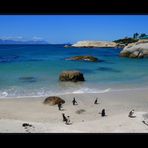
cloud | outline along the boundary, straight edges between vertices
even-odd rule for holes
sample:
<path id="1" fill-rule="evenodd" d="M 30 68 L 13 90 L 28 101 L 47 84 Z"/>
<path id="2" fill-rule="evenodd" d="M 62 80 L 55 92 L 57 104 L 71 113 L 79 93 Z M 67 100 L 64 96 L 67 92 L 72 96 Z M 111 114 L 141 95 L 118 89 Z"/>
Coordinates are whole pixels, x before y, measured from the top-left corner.
<path id="1" fill-rule="evenodd" d="M 29 39 L 28 37 L 28 39 L 23 37 L 24 36 L 0 36 L 0 39 L 4 40 L 8 40 L 19 41 L 43 41 L 45 40 L 41 37 L 37 36 L 33 36 L 33 37 Z"/>
<path id="2" fill-rule="evenodd" d="M 0 39 L 7 40 L 21 40 L 25 39 L 21 36 L 3 36 L 1 37 L 0 38 Z"/>
<path id="3" fill-rule="evenodd" d="M 42 37 L 34 36 L 32 39 L 35 41 L 43 40 L 43 38 Z"/>

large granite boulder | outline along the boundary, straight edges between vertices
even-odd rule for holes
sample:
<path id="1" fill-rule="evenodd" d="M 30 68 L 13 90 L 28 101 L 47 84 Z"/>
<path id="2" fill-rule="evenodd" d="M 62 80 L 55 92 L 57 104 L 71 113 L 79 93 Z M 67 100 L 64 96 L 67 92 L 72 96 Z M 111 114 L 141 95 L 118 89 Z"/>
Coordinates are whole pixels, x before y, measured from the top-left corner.
<path id="1" fill-rule="evenodd" d="M 99 61 L 99 59 L 95 57 L 89 55 L 87 56 L 76 56 L 69 58 L 65 59 L 67 60 L 71 60 L 82 61 L 86 61 L 95 62 Z"/>
<path id="2" fill-rule="evenodd" d="M 148 40 L 139 40 L 139 41 L 135 43 L 131 43 L 129 44 L 125 47 L 123 49 L 120 53 L 121 58 L 122 57 L 137 58 L 141 58 L 148 57 Z"/>
<path id="3" fill-rule="evenodd" d="M 43 103 L 46 104 L 53 105 L 60 104 L 58 103 L 64 104 L 66 102 L 64 100 L 59 97 L 55 96 L 50 96 L 46 98 Z"/>
<path id="4" fill-rule="evenodd" d="M 81 81 L 85 81 L 85 80 L 82 73 L 78 71 L 64 71 L 60 74 L 59 79 L 61 81 L 70 81 L 74 82 Z"/>
<path id="5" fill-rule="evenodd" d="M 102 41 L 80 41 L 72 45 L 72 47 L 84 47 L 89 48 L 102 47 L 116 47 L 117 45 L 118 44 L 114 42 Z"/>

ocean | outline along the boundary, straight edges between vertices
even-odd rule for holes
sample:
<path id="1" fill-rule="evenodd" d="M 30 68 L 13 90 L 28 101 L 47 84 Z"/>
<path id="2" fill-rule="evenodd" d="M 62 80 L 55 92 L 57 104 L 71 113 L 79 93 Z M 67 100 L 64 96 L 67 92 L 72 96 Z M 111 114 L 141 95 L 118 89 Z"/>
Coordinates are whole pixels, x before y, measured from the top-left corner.
<path id="1" fill-rule="evenodd" d="M 64 48 L 64 45 L 0 45 L 0 98 L 8 97 L 45 96 L 66 94 L 73 93 L 104 93 L 110 91 L 120 90 L 125 89 L 135 89 L 144 87 L 148 87 L 148 59 L 131 59 L 127 58 L 119 57 L 119 54 L 122 49 L 120 48 Z M 81 71 L 84 75 L 86 81 L 74 83 L 75 82 L 60 82 L 59 77 L 60 73 L 66 70 L 77 70 Z M 97 57 L 101 62 L 76 61 L 64 60 L 67 58 L 78 55 L 91 55 Z"/>

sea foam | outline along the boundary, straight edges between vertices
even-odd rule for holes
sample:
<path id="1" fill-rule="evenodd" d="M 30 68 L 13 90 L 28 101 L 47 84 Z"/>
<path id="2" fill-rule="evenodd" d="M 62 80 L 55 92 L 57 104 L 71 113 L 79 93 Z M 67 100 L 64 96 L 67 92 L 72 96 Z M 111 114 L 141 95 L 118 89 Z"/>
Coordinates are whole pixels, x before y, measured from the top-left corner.
<path id="1" fill-rule="evenodd" d="M 110 91 L 111 89 L 112 88 L 108 88 L 103 90 L 94 89 L 88 88 L 81 88 L 81 89 L 73 91 L 72 93 L 74 94 L 78 94 L 89 93 L 105 93 Z"/>
<path id="2" fill-rule="evenodd" d="M 110 91 L 111 89 L 112 88 L 108 88 L 103 90 L 91 88 L 81 88 L 79 89 L 73 89 L 57 90 L 53 91 L 49 90 L 48 91 L 46 90 L 40 89 L 42 90 L 37 90 L 31 93 L 27 93 L 29 92 L 27 90 L 26 93 L 22 93 L 22 91 L 12 91 L 14 92 L 6 91 L 6 90 L 2 92 L 0 92 L 0 98 L 9 98 L 14 97 L 18 98 L 31 97 L 44 97 L 54 95 L 60 95 L 73 94 L 77 94 L 92 93 L 106 93 Z"/>

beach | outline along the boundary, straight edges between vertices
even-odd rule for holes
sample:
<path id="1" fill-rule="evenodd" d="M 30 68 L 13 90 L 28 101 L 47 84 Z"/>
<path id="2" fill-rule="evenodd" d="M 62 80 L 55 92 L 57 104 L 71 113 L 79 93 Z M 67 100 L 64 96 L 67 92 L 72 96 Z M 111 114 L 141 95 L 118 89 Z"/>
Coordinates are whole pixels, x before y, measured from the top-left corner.
<path id="1" fill-rule="evenodd" d="M 2 23 L 0 23 L 1 28 L 0 43 L 0 133 L 91 133 L 148 133 L 148 41 L 148 34 L 147 29 L 148 19 L 144 16 L 92 16 L 57 16 L 19 16 L 1 16 L 0 19 Z M 78 104 L 73 106 L 74 97 Z M 57 105 L 48 105 L 52 103 Z M 62 104 L 62 110 L 59 109 Z M 98 103 L 94 102 L 98 99 Z M 63 113 L 65 115 L 65 122 Z"/>
<path id="2" fill-rule="evenodd" d="M 46 97 L 36 97 L 6 98 L 0 99 L 0 133 L 148 133 L 148 126 L 142 122 L 144 121 L 148 122 L 148 107 L 147 109 L 148 101 L 148 88 L 141 89 L 121 90 L 115 91 L 111 91 L 103 93 L 92 93 L 74 94 L 58 95 L 65 100 L 65 104 L 63 104 L 63 110 L 59 112 L 57 105 L 52 106 L 43 104 L 43 102 Z M 62 113 L 65 113 L 65 115 L 70 117 L 71 125 L 66 125 L 62 120 Z M 133 108 L 135 110 L 136 118 L 129 118 L 128 115 Z M 106 110 L 106 116 L 102 117 L 100 113 L 103 108 Z M 79 105 L 73 105 L 72 102 L 74 96 Z M 25 123 L 31 124 L 32 126 L 25 127 L 21 126 Z M 99 104 L 93 104 L 97 96 Z M 85 111 L 79 114 L 75 112 L 80 110 L 82 109 Z"/>

